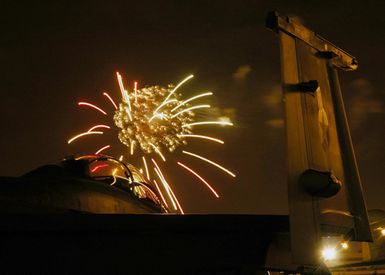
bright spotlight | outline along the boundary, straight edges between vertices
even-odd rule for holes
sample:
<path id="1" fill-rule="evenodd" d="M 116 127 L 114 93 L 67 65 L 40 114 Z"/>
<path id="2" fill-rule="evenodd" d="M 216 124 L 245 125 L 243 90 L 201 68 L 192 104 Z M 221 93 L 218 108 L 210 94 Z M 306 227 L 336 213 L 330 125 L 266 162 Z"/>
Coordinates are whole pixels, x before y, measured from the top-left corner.
<path id="1" fill-rule="evenodd" d="M 381 235 L 384 236 L 385 236 L 385 229 L 381 229 Z"/>
<path id="2" fill-rule="evenodd" d="M 343 242 L 342 241 L 341 246 L 343 249 L 348 249 L 349 247 L 349 246 L 347 242 Z"/>
<path id="3" fill-rule="evenodd" d="M 335 248 L 327 247 L 322 250 L 322 254 L 323 258 L 327 261 L 329 260 L 333 260 L 336 259 L 337 253 Z"/>

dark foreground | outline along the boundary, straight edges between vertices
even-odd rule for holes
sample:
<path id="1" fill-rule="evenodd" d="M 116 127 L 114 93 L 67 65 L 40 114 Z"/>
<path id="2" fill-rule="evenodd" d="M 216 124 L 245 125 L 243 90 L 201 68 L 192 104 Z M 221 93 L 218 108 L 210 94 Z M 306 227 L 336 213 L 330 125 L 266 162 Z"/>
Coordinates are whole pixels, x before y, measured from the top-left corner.
<path id="1" fill-rule="evenodd" d="M 1 215 L 0 262 L 3 275 L 8 269 L 9 274 L 27 273 L 55 274 L 59 273 L 137 274 L 257 274 L 263 268 L 268 247 L 271 240 L 278 232 L 288 232 L 288 216 L 225 215 L 164 215 L 160 214 L 138 215 L 99 215 L 74 213 L 76 214 L 53 214 Z"/>

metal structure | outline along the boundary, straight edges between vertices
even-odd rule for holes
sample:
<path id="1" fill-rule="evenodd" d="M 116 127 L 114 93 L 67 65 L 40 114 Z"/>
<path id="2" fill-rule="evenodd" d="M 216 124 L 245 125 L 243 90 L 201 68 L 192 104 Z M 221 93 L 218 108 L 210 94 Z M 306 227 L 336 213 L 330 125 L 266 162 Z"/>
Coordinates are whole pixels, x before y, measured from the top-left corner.
<path id="1" fill-rule="evenodd" d="M 0 177 L 0 214 L 40 213 L 38 214 L 69 213 L 127 214 L 134 214 L 165 213 L 169 212 L 167 206 L 163 203 L 155 186 L 133 166 L 108 156 L 102 155 L 84 155 L 75 157 L 67 157 L 56 163 L 42 166 L 20 177 Z"/>
<path id="2" fill-rule="evenodd" d="M 288 17 L 272 12 L 267 15 L 266 26 L 278 34 L 280 42 L 282 82 L 286 116 L 287 150 L 288 162 L 288 186 L 291 250 L 292 262 L 301 266 L 316 266 L 320 264 L 320 237 L 324 232 L 344 234 L 354 241 L 371 241 L 371 234 L 358 171 L 346 117 L 337 72 L 337 68 L 347 71 L 356 70 L 358 61 L 352 56 Z"/>

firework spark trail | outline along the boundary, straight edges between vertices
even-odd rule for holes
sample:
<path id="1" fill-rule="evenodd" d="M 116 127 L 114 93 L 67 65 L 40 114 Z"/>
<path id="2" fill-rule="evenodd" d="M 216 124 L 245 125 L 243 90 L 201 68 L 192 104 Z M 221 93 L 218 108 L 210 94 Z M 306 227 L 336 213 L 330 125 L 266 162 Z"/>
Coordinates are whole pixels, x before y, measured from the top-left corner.
<path id="1" fill-rule="evenodd" d="M 103 132 L 99 131 L 88 131 L 83 133 L 82 133 L 75 136 L 73 138 L 69 139 L 67 143 L 69 144 L 71 143 L 75 140 L 81 137 L 88 135 L 99 134 L 103 134 Z"/>
<path id="2" fill-rule="evenodd" d="M 127 113 L 129 117 L 130 121 L 132 121 L 131 109 L 131 105 L 129 96 L 127 90 L 125 90 L 122 79 L 122 77 L 119 72 L 116 72 L 118 81 L 122 96 L 124 102 L 126 102 L 128 106 L 124 108 Z"/>
<path id="3" fill-rule="evenodd" d="M 173 191 L 167 182 L 166 182 L 167 184 L 168 189 L 169 187 L 169 191 L 170 191 L 178 206 L 181 213 L 182 214 L 184 215 L 184 211 L 179 202 Z"/>
<path id="4" fill-rule="evenodd" d="M 130 109 L 129 107 L 125 107 L 124 109 L 127 114 L 128 114 L 129 118 L 130 121 L 134 121 L 133 120 Z"/>
<path id="5" fill-rule="evenodd" d="M 154 170 L 158 176 L 162 183 L 172 203 L 175 211 L 176 210 L 178 209 L 175 202 L 173 197 L 170 192 L 170 189 L 168 188 L 168 184 L 167 184 L 162 176 L 161 172 L 156 168 L 154 168 Z"/>
<path id="6" fill-rule="evenodd" d="M 88 132 L 92 132 L 94 130 L 99 128 L 103 128 L 110 129 L 111 127 L 107 125 L 105 125 L 99 124 L 101 125 L 96 125 L 92 127 L 88 130 Z"/>
<path id="7" fill-rule="evenodd" d="M 103 151 L 111 147 L 111 145 L 107 145 L 103 147 L 102 147 L 94 153 L 96 154 L 94 155 L 97 155 L 101 153 Z"/>
<path id="8" fill-rule="evenodd" d="M 149 120 L 150 123 L 154 118 L 159 117 L 162 119 L 166 118 L 165 114 L 163 113 L 155 113 Z M 171 99 L 171 100 L 166 101 L 162 103 L 159 107 L 160 108 L 164 106 L 165 105 L 170 104 L 168 103 L 179 102 L 175 99 Z"/>
<path id="9" fill-rule="evenodd" d="M 161 152 L 154 144 L 150 143 L 149 143 L 154 149 L 157 154 L 159 154 L 159 155 L 165 163 L 166 160 L 162 153 Z"/>
<path id="10" fill-rule="evenodd" d="M 224 125 L 233 126 L 233 123 L 229 122 L 217 121 L 203 121 L 201 122 L 196 122 L 182 125 L 183 129 L 185 127 L 189 127 L 199 125 L 211 125 L 215 124 L 220 125 Z"/>
<path id="11" fill-rule="evenodd" d="M 97 110 L 105 115 L 107 115 L 107 113 L 103 110 L 95 105 L 87 102 L 78 102 L 78 105 L 81 106 L 88 106 Z"/>
<path id="12" fill-rule="evenodd" d="M 138 84 L 135 80 L 134 85 L 134 89 L 135 101 L 137 104 L 137 84 Z"/>
<path id="13" fill-rule="evenodd" d="M 134 153 L 134 149 L 135 145 L 134 141 L 131 141 L 130 146 L 130 154 L 133 155 Z"/>
<path id="14" fill-rule="evenodd" d="M 196 172 L 186 165 L 178 161 L 177 164 L 184 168 L 188 171 L 194 175 L 204 183 L 211 191 L 218 199 L 219 197 L 219 196 L 216 191 L 215 191 L 207 181 Z"/>
<path id="15" fill-rule="evenodd" d="M 169 207 L 160 189 L 155 179 L 152 181 L 154 182 L 157 189 L 160 195 L 163 202 L 167 207 L 168 209 Z"/>
<path id="16" fill-rule="evenodd" d="M 172 99 L 165 101 L 157 108 L 161 108 L 166 105 L 173 102 L 179 102 L 175 99 Z"/>
<path id="17" fill-rule="evenodd" d="M 172 95 L 173 95 L 178 88 L 190 79 L 194 77 L 195 76 L 191 75 L 187 77 L 178 84 L 168 95 L 164 100 L 162 103 L 168 100 L 171 96 Z M 154 114 L 161 108 L 161 104 L 155 109 Z"/>
<path id="18" fill-rule="evenodd" d="M 116 104 L 112 98 L 108 93 L 104 92 L 103 91 L 103 95 L 107 97 L 114 107 L 116 109 L 118 109 Z"/>
<path id="19" fill-rule="evenodd" d="M 202 97 L 207 96 L 213 95 L 213 93 L 211 92 L 206 92 L 208 93 L 203 93 L 192 97 L 182 102 L 172 109 L 171 112 L 174 112 L 175 110 L 191 101 Z"/>
<path id="20" fill-rule="evenodd" d="M 186 151 L 183 150 L 182 153 L 198 158 L 211 164 L 215 166 L 232 176 L 232 177 L 236 177 L 236 175 L 227 169 L 216 163 L 208 159 L 196 154 Z"/>
<path id="21" fill-rule="evenodd" d="M 183 134 L 185 135 L 179 135 L 177 136 L 184 137 L 191 137 L 205 139 L 220 143 L 220 144 L 224 144 L 224 141 L 223 141 L 219 139 L 203 135 L 187 134 Z"/>
<path id="22" fill-rule="evenodd" d="M 148 121 L 150 124 L 152 120 L 156 118 L 160 118 L 161 120 L 166 119 L 167 119 L 167 116 L 163 113 L 156 113 L 158 114 L 154 114 Z"/>
<path id="23" fill-rule="evenodd" d="M 117 77 L 119 86 L 122 96 L 123 99 L 127 102 L 129 102 L 129 97 L 127 92 L 124 87 L 122 79 L 122 77 L 119 72 L 116 72 Z"/>
<path id="24" fill-rule="evenodd" d="M 169 186 L 169 185 L 165 179 L 162 172 L 161 172 L 160 168 L 157 163 L 152 157 L 151 160 L 155 166 L 155 168 L 154 169 L 162 183 L 173 205 L 175 210 L 177 210 L 177 207 L 174 200 L 173 195 L 172 197 L 170 190 L 172 189 Z"/>
<path id="25" fill-rule="evenodd" d="M 178 116 L 183 113 L 194 110 L 194 109 L 205 108 L 210 108 L 211 106 L 207 104 L 203 104 L 205 105 L 199 105 L 190 107 L 183 110 L 171 116 L 171 118 L 174 118 Z"/>
<path id="26" fill-rule="evenodd" d="M 146 160 L 144 156 L 142 156 L 142 159 L 144 164 L 147 177 L 147 179 L 151 180 L 149 179 L 152 179 L 150 177 L 148 168 Z"/>

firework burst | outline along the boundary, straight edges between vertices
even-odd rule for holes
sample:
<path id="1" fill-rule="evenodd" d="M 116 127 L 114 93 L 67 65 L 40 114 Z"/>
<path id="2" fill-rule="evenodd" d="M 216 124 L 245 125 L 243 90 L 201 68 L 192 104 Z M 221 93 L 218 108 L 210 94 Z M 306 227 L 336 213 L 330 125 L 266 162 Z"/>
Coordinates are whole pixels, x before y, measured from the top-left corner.
<path id="1" fill-rule="evenodd" d="M 192 138 L 202 139 L 222 144 L 222 140 L 208 136 L 194 133 L 194 127 L 201 125 L 234 125 L 228 121 L 195 121 L 197 109 L 209 109 L 210 105 L 196 103 L 199 99 L 210 96 L 214 93 L 209 92 L 198 94 L 184 100 L 178 90 L 183 84 L 193 78 L 192 74 L 175 86 L 171 84 L 167 87 L 155 86 L 145 87 L 141 89 L 137 89 L 137 82 L 135 82 L 133 92 L 128 92 L 124 86 L 122 77 L 117 71 L 116 75 L 122 99 L 118 105 L 107 92 L 102 93 L 114 108 L 113 121 L 119 132 L 118 137 L 121 143 L 127 147 L 131 155 L 139 153 L 144 166 L 143 172 L 150 182 L 152 173 L 158 180 L 152 179 L 162 199 L 167 206 L 167 200 L 175 211 L 183 212 L 182 207 L 162 172 L 160 167 L 156 160 L 147 161 L 145 155 L 155 153 L 166 163 L 165 154 L 173 152 L 179 147 L 188 144 L 187 139 Z M 106 130 L 111 130 L 111 125 L 98 124 L 68 140 L 69 144 L 80 138 L 92 135 L 101 135 Z M 185 155 L 199 159 L 216 167 L 233 177 L 236 175 L 214 161 L 192 152 L 182 151 Z M 196 177 L 218 198 L 218 194 L 206 180 L 193 169 L 177 160 L 179 166 Z M 106 111 L 95 105 L 87 102 L 79 102 L 77 105 L 87 107 L 108 116 Z M 94 154 L 99 154 L 110 149 L 112 145 L 103 145 Z M 150 166 L 153 165 L 153 174 Z M 119 159 L 123 160 L 123 154 Z"/>
<path id="2" fill-rule="evenodd" d="M 184 135 L 192 134 L 191 127 L 181 127 L 184 125 L 192 122 L 194 115 L 193 111 L 187 111 L 175 116 L 171 109 L 181 102 L 176 95 L 173 99 L 162 102 L 172 90 L 172 85 L 167 88 L 157 86 L 153 86 L 137 90 L 137 97 L 132 93 L 129 97 L 131 104 L 124 102 L 120 103 L 118 109 L 115 113 L 114 118 L 115 125 L 120 129 L 118 137 L 121 142 L 128 147 L 139 148 L 145 153 L 151 153 L 156 152 L 156 148 L 165 148 L 172 153 L 179 145 L 187 144 Z M 163 104 L 162 108 L 154 113 L 155 109 Z"/>

